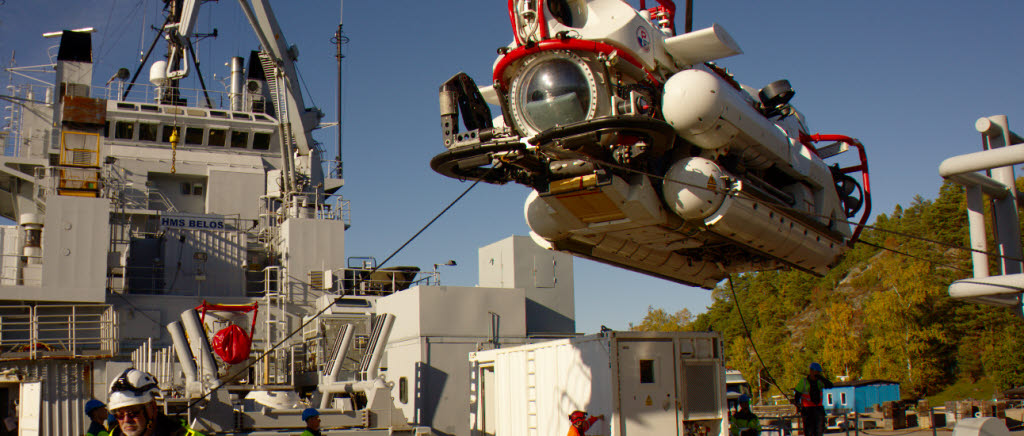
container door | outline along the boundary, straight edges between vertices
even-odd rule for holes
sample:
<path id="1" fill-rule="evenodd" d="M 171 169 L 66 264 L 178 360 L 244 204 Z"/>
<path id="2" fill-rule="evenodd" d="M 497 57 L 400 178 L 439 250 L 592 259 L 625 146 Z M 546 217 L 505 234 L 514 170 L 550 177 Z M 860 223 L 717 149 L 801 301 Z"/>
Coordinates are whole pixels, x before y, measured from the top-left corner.
<path id="1" fill-rule="evenodd" d="M 41 382 L 26 382 L 21 384 L 20 389 L 18 412 L 19 417 L 17 423 L 19 436 L 35 436 L 40 434 L 40 411 L 42 407 L 42 401 Z"/>
<path id="2" fill-rule="evenodd" d="M 678 435 L 677 419 L 676 376 L 673 360 L 673 342 L 647 342 L 619 342 L 619 382 L 622 419 L 625 425 L 624 436 L 662 435 Z"/>

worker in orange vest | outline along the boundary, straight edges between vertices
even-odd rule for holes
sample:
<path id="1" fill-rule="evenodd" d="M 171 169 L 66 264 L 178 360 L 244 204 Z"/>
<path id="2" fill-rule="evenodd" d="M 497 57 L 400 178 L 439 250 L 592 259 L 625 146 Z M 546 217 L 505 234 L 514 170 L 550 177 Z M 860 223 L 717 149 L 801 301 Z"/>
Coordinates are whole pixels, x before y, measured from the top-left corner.
<path id="1" fill-rule="evenodd" d="M 805 436 L 823 436 L 826 425 L 826 416 L 822 401 L 822 389 L 833 388 L 833 383 L 826 377 L 822 376 L 822 368 L 820 364 L 815 362 L 810 364 L 808 376 L 800 380 L 796 388 L 796 403 L 802 417 L 804 432 Z"/>
<path id="2" fill-rule="evenodd" d="M 587 430 L 598 420 L 603 420 L 605 415 L 590 416 L 585 412 L 577 410 L 571 413 L 569 417 L 571 424 L 568 434 L 568 436 L 584 436 Z"/>

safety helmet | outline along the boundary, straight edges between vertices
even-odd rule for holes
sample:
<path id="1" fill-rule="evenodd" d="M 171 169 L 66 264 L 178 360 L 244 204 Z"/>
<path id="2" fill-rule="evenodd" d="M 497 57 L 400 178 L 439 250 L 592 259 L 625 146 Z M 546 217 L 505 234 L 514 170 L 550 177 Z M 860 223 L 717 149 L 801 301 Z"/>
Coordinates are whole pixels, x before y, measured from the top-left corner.
<path id="1" fill-rule="evenodd" d="M 86 416 L 90 415 L 92 411 L 105 406 L 105 405 L 102 401 L 95 399 L 90 399 L 85 405 L 84 409 Z"/>
<path id="2" fill-rule="evenodd" d="M 112 411 L 118 409 L 128 406 L 146 404 L 154 400 L 159 394 L 158 384 L 156 378 L 150 374 L 136 369 L 127 369 L 111 383 L 109 390 L 108 405 L 108 409 Z"/>
<path id="3" fill-rule="evenodd" d="M 570 421 L 573 422 L 585 419 L 587 415 L 587 413 L 582 411 L 573 411 L 569 416 Z"/>
<path id="4" fill-rule="evenodd" d="M 305 409 L 304 409 L 301 415 L 302 421 L 306 421 L 311 418 L 319 416 L 321 414 L 314 408 L 307 408 Z"/>
<path id="5" fill-rule="evenodd" d="M 821 372 L 822 370 L 822 368 L 820 364 L 816 362 L 814 362 L 810 364 L 810 370 Z"/>
<path id="6" fill-rule="evenodd" d="M 744 394 L 743 394 L 739 396 L 738 401 L 740 403 L 747 403 L 750 401 L 750 397 L 748 395 Z"/>

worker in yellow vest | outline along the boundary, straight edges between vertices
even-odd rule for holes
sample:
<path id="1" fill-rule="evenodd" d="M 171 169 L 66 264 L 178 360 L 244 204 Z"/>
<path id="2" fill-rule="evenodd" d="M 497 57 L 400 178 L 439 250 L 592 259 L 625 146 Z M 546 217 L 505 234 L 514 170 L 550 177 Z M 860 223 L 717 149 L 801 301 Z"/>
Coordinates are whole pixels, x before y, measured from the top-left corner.
<path id="1" fill-rule="evenodd" d="M 730 434 L 733 436 L 759 436 L 761 429 L 759 419 L 750 409 L 750 397 L 744 393 L 738 399 L 739 411 L 733 413 L 730 419 Z"/>
<path id="2" fill-rule="evenodd" d="M 822 401 L 822 389 L 833 388 L 833 383 L 826 377 L 822 376 L 822 368 L 820 364 L 815 362 L 810 364 L 808 376 L 800 380 L 796 388 L 796 403 L 802 417 L 804 432 L 805 436 L 823 436 L 826 425 L 826 416 Z"/>

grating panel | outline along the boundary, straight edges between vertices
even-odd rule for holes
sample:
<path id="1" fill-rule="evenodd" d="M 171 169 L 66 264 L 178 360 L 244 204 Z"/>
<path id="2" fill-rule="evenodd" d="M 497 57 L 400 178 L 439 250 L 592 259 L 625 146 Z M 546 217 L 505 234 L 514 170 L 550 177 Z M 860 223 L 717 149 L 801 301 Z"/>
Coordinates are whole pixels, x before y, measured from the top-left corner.
<path id="1" fill-rule="evenodd" d="M 684 363 L 685 381 L 684 389 L 688 414 L 693 415 L 716 415 L 718 411 L 719 400 L 717 395 L 719 379 L 718 374 L 718 366 L 714 363 Z"/>

